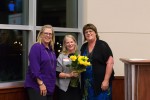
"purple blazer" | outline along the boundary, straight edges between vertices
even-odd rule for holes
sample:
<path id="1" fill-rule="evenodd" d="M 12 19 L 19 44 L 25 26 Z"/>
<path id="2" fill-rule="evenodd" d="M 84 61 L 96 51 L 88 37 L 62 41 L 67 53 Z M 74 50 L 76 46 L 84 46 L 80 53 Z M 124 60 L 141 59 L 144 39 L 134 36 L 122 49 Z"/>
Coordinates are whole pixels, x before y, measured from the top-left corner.
<path id="1" fill-rule="evenodd" d="M 39 92 L 40 94 L 40 91 L 39 86 L 37 82 L 37 78 L 41 79 L 46 86 L 48 95 L 52 95 L 54 92 L 55 85 L 56 79 L 56 57 L 55 52 L 50 49 L 46 48 L 43 44 L 37 43 L 35 43 L 31 48 L 29 55 L 29 66 L 26 74 L 25 85 L 26 89 L 27 87 L 32 88 Z"/>

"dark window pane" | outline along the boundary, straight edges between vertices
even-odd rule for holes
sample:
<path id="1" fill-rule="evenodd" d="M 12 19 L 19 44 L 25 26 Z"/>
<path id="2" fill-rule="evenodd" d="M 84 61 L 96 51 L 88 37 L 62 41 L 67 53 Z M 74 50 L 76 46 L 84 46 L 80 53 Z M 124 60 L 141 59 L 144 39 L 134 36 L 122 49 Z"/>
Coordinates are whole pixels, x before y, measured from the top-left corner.
<path id="1" fill-rule="evenodd" d="M 78 17 L 77 19 L 78 14 L 77 9 L 78 11 L 77 7 L 78 9 L 77 1 L 79 0 L 37 0 L 37 24 L 38 26 L 42 26 L 46 24 L 50 24 L 55 27 L 64 27 L 73 28 L 77 28 L 78 22 L 77 24 L 78 20 L 77 22 Z"/>
<path id="2" fill-rule="evenodd" d="M 22 25 L 26 25 L 27 23 L 25 19 L 26 19 L 28 15 L 27 14 L 25 11 L 28 11 L 25 9 L 28 9 L 28 0 L 0 0 L 0 24 L 13 24 Z M 23 4 L 25 8 L 23 10 Z"/>
<path id="3" fill-rule="evenodd" d="M 64 36 L 56 36 L 55 41 L 55 51 L 57 58 L 59 54 L 62 50 L 63 42 Z"/>
<path id="4" fill-rule="evenodd" d="M 28 48 L 27 43 L 28 39 L 27 38 L 27 32 L 18 30 L 0 30 L 0 82 L 6 82 L 15 81 L 19 81 L 24 79 L 24 73 L 25 67 L 27 63 L 27 46 Z"/>

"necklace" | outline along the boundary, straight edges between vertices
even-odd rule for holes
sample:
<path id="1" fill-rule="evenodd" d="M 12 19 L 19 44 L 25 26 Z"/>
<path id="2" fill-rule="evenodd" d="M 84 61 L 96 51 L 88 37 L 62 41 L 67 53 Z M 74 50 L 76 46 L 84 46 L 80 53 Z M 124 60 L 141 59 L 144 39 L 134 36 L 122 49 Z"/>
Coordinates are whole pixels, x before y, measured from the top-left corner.
<path id="1" fill-rule="evenodd" d="M 50 62 L 50 66 L 51 64 L 53 69 L 54 67 L 54 62 L 52 62 L 54 59 L 54 57 L 51 51 L 50 53 L 52 57 L 52 59 L 49 58 L 51 58 L 47 50 L 46 51 L 46 52 L 48 56 Z"/>

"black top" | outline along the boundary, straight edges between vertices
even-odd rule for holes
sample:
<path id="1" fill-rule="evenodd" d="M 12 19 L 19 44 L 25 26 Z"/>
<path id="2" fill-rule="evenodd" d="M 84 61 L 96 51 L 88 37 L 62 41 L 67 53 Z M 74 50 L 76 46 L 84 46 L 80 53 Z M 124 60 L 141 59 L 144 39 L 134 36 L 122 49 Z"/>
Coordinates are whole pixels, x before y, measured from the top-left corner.
<path id="1" fill-rule="evenodd" d="M 94 48 L 92 52 L 92 56 L 90 57 L 93 71 L 93 86 L 95 94 L 96 95 L 97 95 L 102 91 L 101 89 L 101 85 L 104 79 L 105 74 L 106 70 L 106 63 L 109 57 L 114 55 L 112 53 L 112 52 L 109 46 L 106 42 L 101 40 L 97 40 Z M 88 43 L 84 43 L 81 48 L 81 55 L 83 55 L 83 54 L 87 48 Z M 112 84 L 112 81 L 114 77 L 114 69 L 111 75 L 109 80 L 109 84 Z M 83 89 L 84 82 L 83 80 L 82 81 L 82 87 Z M 82 73 L 82 79 L 83 79 L 85 78 L 84 77 Z"/>

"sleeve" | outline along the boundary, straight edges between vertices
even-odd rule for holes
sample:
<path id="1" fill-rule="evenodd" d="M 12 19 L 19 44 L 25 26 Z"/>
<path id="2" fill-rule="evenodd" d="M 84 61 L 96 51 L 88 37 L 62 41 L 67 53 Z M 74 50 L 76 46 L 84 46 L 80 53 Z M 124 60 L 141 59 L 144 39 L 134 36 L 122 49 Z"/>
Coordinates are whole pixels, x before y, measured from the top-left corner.
<path id="1" fill-rule="evenodd" d="M 56 77 L 59 78 L 59 76 L 60 72 L 56 71 Z"/>
<path id="2" fill-rule="evenodd" d="M 63 70 L 63 66 L 62 61 L 63 63 L 62 59 L 63 61 L 63 56 L 64 55 L 60 54 L 57 59 L 57 63 L 56 70 L 58 72 L 62 72 Z"/>
<path id="3" fill-rule="evenodd" d="M 40 67 L 40 60 L 41 62 L 40 56 L 41 58 L 40 49 L 41 51 L 40 46 L 40 44 L 35 44 L 31 47 L 30 51 L 29 56 L 30 67 L 32 78 L 36 78 L 34 79 L 38 78 L 42 80 L 40 69 L 41 65 Z"/>
<path id="4" fill-rule="evenodd" d="M 105 41 L 103 44 L 103 50 L 104 54 L 103 52 L 104 55 L 103 56 L 105 60 L 105 61 L 109 61 L 108 60 L 111 55 L 113 58 L 113 54 L 111 48 L 109 46 Z"/>

